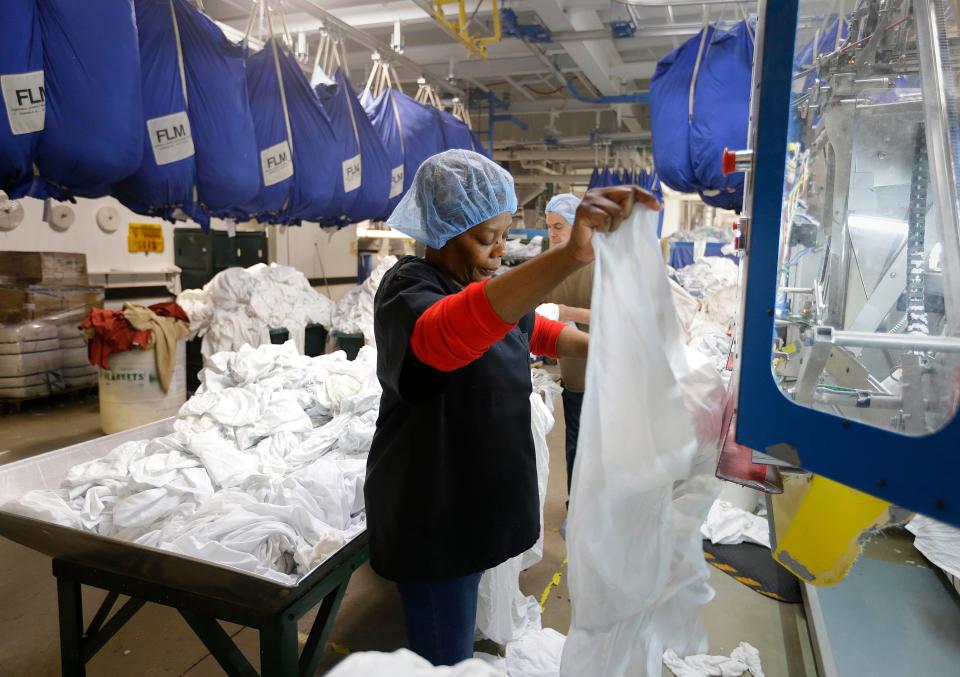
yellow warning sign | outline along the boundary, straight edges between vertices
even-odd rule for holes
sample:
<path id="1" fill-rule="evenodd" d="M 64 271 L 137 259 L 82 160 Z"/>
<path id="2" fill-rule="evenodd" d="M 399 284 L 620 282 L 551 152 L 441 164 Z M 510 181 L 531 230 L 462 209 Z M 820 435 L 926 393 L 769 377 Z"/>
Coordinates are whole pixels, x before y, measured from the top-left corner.
<path id="1" fill-rule="evenodd" d="M 128 240 L 128 252 L 133 253 L 162 253 L 164 250 L 164 238 L 162 226 L 158 224 L 134 223 L 129 223 Z"/>

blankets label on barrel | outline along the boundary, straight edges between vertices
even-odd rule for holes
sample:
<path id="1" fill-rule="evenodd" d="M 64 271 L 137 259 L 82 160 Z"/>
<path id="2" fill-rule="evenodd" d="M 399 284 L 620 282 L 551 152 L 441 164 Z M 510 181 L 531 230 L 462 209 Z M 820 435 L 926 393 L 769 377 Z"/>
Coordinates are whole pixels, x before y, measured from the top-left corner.
<path id="1" fill-rule="evenodd" d="M 0 86 L 11 130 L 14 135 L 19 135 L 42 131 L 44 126 L 46 106 L 44 84 L 44 70 L 38 70 L 30 72 L 0 76 Z"/>
<path id="2" fill-rule="evenodd" d="M 403 165 L 392 168 L 391 177 L 391 183 L 389 196 L 390 200 L 403 194 L 404 187 L 404 169 Z"/>
<path id="3" fill-rule="evenodd" d="M 147 127 L 154 156 L 157 165 L 165 165 L 194 156 L 194 147 L 189 118 L 186 112 L 179 112 L 147 120 Z"/>
<path id="4" fill-rule="evenodd" d="M 353 157 L 349 158 L 342 163 L 342 167 L 344 192 L 348 193 L 360 188 L 362 183 L 361 160 L 361 155 L 358 154 Z"/>
<path id="5" fill-rule="evenodd" d="M 271 186 L 281 182 L 293 176 L 294 172 L 290 147 L 287 139 L 260 152 L 264 186 Z"/>

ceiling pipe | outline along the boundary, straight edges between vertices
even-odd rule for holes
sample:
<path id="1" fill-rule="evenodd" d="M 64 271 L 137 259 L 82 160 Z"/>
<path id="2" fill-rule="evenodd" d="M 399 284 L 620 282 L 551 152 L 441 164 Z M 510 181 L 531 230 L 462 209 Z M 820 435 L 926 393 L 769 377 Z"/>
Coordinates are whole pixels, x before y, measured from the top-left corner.
<path id="1" fill-rule="evenodd" d="M 587 103 L 606 104 L 644 104 L 649 102 L 649 91 L 640 91 L 629 94 L 608 95 L 592 97 L 581 94 L 576 88 L 571 79 L 567 81 L 567 89 L 573 97 L 580 101 Z"/>

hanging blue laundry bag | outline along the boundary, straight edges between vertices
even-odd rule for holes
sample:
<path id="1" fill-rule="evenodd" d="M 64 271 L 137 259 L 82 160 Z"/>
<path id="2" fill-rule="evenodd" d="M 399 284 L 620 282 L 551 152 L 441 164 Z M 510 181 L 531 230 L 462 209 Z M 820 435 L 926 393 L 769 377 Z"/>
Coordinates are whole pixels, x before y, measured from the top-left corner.
<path id="1" fill-rule="evenodd" d="M 391 165 L 383 145 L 355 94 L 352 84 L 339 67 L 329 84 L 320 84 L 315 89 L 333 128 L 342 157 L 341 180 L 344 186 L 346 222 L 338 224 L 354 223 L 368 219 L 382 220 L 390 216 L 387 212 L 390 189 Z M 358 177 L 353 174 L 358 168 L 360 172 Z"/>
<path id="2" fill-rule="evenodd" d="M 588 184 L 588 190 L 600 187 L 600 170 L 598 166 L 595 166 L 591 174 Z"/>
<path id="3" fill-rule="evenodd" d="M 143 156 L 139 170 L 114 187 L 114 195 L 127 207 L 137 213 L 159 216 L 171 220 L 186 216 L 205 223 L 196 201 L 195 184 L 194 144 L 191 121 L 188 115 L 184 83 L 181 78 L 177 27 L 174 23 L 170 0 L 135 0 L 135 7 L 139 38 L 143 119 L 141 123 L 146 132 L 143 138 Z"/>
<path id="4" fill-rule="evenodd" d="M 5 0 L 0 27 L 0 99 L 4 107 L 0 114 L 0 190 L 4 190 L 10 198 L 19 198 L 27 192 L 33 177 L 33 164 L 40 132 L 44 126 L 46 104 L 44 86 L 43 57 L 39 21 L 35 0 Z"/>
<path id="5" fill-rule="evenodd" d="M 664 219 L 664 210 L 662 209 L 664 197 L 662 186 L 656 172 L 649 172 L 645 169 L 637 171 L 634 176 L 636 184 L 652 193 L 661 202 L 661 209 L 659 213 L 657 233 L 658 238 L 662 235 L 662 231 Z"/>
<path id="6" fill-rule="evenodd" d="M 260 156 L 261 190 L 255 199 L 241 210 L 263 222 L 282 224 L 298 224 L 303 220 L 327 222 L 340 214 L 344 199 L 341 182 L 330 179 L 339 168 L 337 158 L 330 152 L 336 142 L 329 121 L 319 101 L 294 58 L 275 40 L 269 40 L 263 49 L 247 58 L 248 90 Z M 277 77 L 278 70 L 282 73 L 283 90 Z M 291 127 L 288 135 L 287 118 Z"/>
<path id="7" fill-rule="evenodd" d="M 294 56 L 277 42 L 277 53 L 282 73 L 294 144 L 293 151 L 294 173 L 289 202 L 281 218 L 282 223 L 297 225 L 302 221 L 312 221 L 327 225 L 345 225 L 348 221 L 347 210 L 352 204 L 352 198 L 346 195 L 344 182 L 334 179 L 343 175 L 343 155 L 329 119 L 309 82 Z M 358 180 L 360 168 L 353 165 L 352 180 Z"/>
<path id="8" fill-rule="evenodd" d="M 738 210 L 742 207 L 744 173 L 735 173 L 725 177 L 722 172 L 722 158 L 725 147 L 733 150 L 746 148 L 750 106 L 755 25 L 742 21 L 729 30 L 715 33 L 709 49 L 704 56 L 695 88 L 694 103 L 694 114 L 690 128 L 690 158 L 704 201 L 714 206 Z M 657 167 L 662 169 L 658 160 Z"/>
<path id="9" fill-rule="evenodd" d="M 391 88 L 384 90 L 376 99 L 372 99 L 367 92 L 363 98 L 364 105 L 392 163 L 391 175 L 390 210 L 394 208 L 404 193 L 411 185 L 416 171 L 425 159 L 444 150 L 443 131 L 436 121 L 433 109 L 422 105 L 402 92 Z"/>
<path id="10" fill-rule="evenodd" d="M 235 207 L 253 198 L 260 189 L 260 183 L 255 136 L 247 97 L 245 67 L 242 48 L 229 42 L 212 21 L 183 0 L 135 0 L 140 44 L 145 135 L 144 156 L 138 172 L 116 186 L 113 193 L 133 211 L 173 219 L 188 217 L 207 227 L 210 215 L 230 215 Z M 183 79 L 180 68 L 182 57 Z"/>
<path id="11" fill-rule="evenodd" d="M 437 124 L 433 108 L 423 105 L 401 92 L 393 90 L 391 94 L 394 100 L 399 119 L 398 123 L 403 137 L 404 145 L 404 164 L 405 184 L 412 181 L 421 164 L 428 158 L 444 150 L 444 139 L 442 127 Z"/>
<path id="12" fill-rule="evenodd" d="M 397 119 L 391 90 L 387 89 L 374 99 L 366 89 L 362 94 L 360 100 L 375 132 L 380 139 L 385 152 L 385 158 L 390 168 L 390 183 L 388 195 L 387 211 L 389 215 L 399 202 L 409 185 L 405 172 L 403 137 L 397 124 Z"/>
<path id="13" fill-rule="evenodd" d="M 661 179 L 669 187 L 682 192 L 696 192 L 700 187 L 691 159 L 690 144 L 689 104 L 691 83 L 699 54 L 702 61 L 715 32 L 714 27 L 708 27 L 660 60 L 651 81 L 649 102 L 654 159 Z"/>
<path id="14" fill-rule="evenodd" d="M 472 133 L 465 123 L 446 111 L 436 110 L 443 134 L 444 144 L 444 150 L 455 149 L 474 150 Z"/>
<path id="15" fill-rule="evenodd" d="M 211 216 L 229 216 L 236 206 L 253 199 L 260 191 L 260 170 L 259 155 L 247 88 L 244 48 L 230 42 L 215 23 L 185 0 L 174 0 L 184 58 L 188 94 L 189 114 L 194 141 L 197 191 L 201 205 Z"/>
<path id="16" fill-rule="evenodd" d="M 30 190 L 31 196 L 68 199 L 73 196 L 96 197 L 108 195 L 111 186 L 137 171 L 143 155 L 145 133 L 141 103 L 141 78 L 136 21 L 132 0 L 37 0 L 44 54 L 44 84 L 46 99 L 45 125 L 38 142 L 36 161 L 39 174 Z"/>

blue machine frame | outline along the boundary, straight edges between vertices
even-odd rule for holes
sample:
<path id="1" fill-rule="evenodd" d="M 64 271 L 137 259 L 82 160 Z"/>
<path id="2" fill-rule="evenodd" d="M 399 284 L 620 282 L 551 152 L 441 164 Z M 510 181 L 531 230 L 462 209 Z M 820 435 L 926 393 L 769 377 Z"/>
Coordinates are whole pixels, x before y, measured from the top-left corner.
<path id="1" fill-rule="evenodd" d="M 801 406 L 788 399 L 776 384 L 770 363 L 779 265 L 779 244 L 791 97 L 791 86 L 799 0 L 767 0 L 764 9 L 764 31 L 761 57 L 760 95 L 754 143 L 753 185 L 740 354 L 739 410 L 735 437 L 739 443 L 762 452 L 784 442 L 795 448 L 803 468 L 904 507 L 960 527 L 960 419 L 956 418 L 936 433 L 920 437 L 909 437 Z"/>

